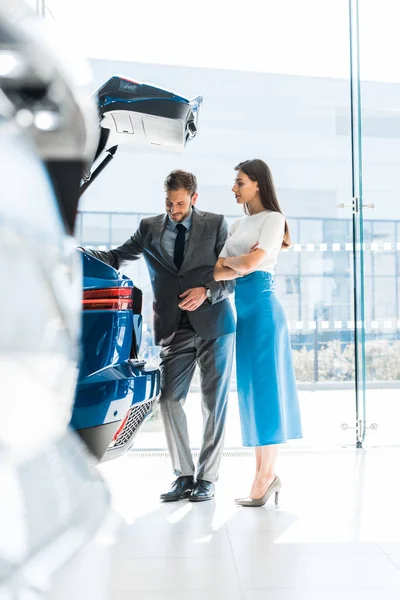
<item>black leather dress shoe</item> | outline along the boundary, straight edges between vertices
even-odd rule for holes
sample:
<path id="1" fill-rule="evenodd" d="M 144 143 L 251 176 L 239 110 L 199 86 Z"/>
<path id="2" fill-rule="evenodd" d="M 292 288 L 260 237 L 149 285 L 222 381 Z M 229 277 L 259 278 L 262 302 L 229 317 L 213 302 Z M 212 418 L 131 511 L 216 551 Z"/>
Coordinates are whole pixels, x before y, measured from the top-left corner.
<path id="1" fill-rule="evenodd" d="M 189 498 L 190 495 L 195 485 L 193 476 L 181 476 L 176 479 L 173 483 L 169 492 L 161 494 L 160 499 L 165 502 L 171 502 Z"/>
<path id="2" fill-rule="evenodd" d="M 214 483 L 204 480 L 199 479 L 196 483 L 194 488 L 189 498 L 190 502 L 198 502 L 207 501 L 213 499 L 215 492 L 215 487 Z"/>

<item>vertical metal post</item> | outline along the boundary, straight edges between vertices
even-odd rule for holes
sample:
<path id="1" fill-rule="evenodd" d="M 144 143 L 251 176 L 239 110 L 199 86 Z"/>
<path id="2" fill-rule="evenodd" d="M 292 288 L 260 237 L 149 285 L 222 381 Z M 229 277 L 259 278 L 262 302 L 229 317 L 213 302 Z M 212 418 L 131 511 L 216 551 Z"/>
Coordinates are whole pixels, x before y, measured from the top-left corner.
<path id="1" fill-rule="evenodd" d="M 399 263 L 398 252 L 394 251 L 395 261 L 395 295 L 396 293 L 395 300 L 395 314 L 394 316 L 397 321 L 400 317 L 399 312 Z M 394 248 L 397 249 L 398 239 L 398 225 L 396 222 L 394 225 L 394 240 L 395 244 Z M 396 335 L 396 339 L 398 339 L 398 335 Z"/>
<path id="2" fill-rule="evenodd" d="M 314 382 L 318 382 L 319 378 L 319 354 L 318 356 L 319 348 L 319 329 L 318 325 L 319 321 L 319 311 L 316 306 L 314 309 L 314 318 L 316 325 L 314 331 Z"/>
<path id="3" fill-rule="evenodd" d="M 357 448 L 362 448 L 366 430 L 366 368 L 365 345 L 365 282 L 364 259 L 363 218 L 362 136 L 361 131 L 362 120 L 361 107 L 360 64 L 359 31 L 359 11 L 358 0 L 349 0 L 350 66 L 351 135 L 352 149 L 353 221 L 353 247 L 354 291 L 354 314 L 355 326 L 354 330 L 355 360 L 355 388 L 356 410 L 356 442 Z"/>

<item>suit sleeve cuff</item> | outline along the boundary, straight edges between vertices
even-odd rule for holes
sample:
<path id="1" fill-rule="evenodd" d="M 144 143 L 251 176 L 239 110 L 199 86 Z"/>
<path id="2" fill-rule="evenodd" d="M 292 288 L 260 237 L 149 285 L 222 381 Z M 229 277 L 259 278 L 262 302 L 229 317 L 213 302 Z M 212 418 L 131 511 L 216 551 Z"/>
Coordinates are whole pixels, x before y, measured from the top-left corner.
<path id="1" fill-rule="evenodd" d="M 212 305 L 215 298 L 215 297 L 219 292 L 219 288 L 218 284 L 215 280 L 211 280 L 205 284 L 206 289 L 210 290 L 210 296 L 208 299 Z"/>

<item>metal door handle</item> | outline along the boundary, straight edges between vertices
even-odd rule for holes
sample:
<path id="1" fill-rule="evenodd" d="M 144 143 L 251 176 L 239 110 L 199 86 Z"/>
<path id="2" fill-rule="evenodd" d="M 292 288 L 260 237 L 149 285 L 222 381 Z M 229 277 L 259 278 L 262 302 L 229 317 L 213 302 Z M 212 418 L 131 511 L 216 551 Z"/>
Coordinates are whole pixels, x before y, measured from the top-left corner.
<path id="1" fill-rule="evenodd" d="M 353 199 L 352 203 L 347 204 L 341 203 L 337 205 L 337 208 L 341 209 L 348 208 L 346 207 L 352 208 L 354 212 L 358 212 L 359 210 L 359 197 L 358 199 L 357 197 Z M 364 208 L 373 209 L 375 208 L 375 204 L 371 203 L 369 204 L 362 204 L 363 209 Z"/>

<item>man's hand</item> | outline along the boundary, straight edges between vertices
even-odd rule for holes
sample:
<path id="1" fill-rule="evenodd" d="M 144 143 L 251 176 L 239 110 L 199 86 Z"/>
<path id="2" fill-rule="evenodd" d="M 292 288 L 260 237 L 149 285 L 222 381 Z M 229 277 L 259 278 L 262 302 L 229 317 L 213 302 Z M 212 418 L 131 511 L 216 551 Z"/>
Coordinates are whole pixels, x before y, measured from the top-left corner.
<path id="1" fill-rule="evenodd" d="M 193 311 L 200 307 L 207 298 L 206 293 L 205 287 L 198 287 L 189 289 L 182 294 L 180 294 L 180 298 L 185 299 L 179 303 L 179 306 L 182 310 Z"/>

